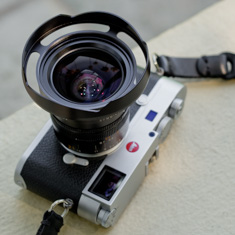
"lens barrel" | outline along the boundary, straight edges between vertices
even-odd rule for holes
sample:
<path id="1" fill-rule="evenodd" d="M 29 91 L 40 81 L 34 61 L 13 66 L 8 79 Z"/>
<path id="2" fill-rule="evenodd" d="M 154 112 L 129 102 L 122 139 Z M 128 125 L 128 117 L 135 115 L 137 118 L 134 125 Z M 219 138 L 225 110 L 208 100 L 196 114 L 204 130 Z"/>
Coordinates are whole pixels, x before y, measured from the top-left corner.
<path id="1" fill-rule="evenodd" d="M 147 83 L 150 72 L 150 65 L 147 46 L 132 26 L 122 19 L 112 14 L 103 12 L 90 12 L 73 17 L 65 15 L 60 15 L 46 22 L 33 33 L 26 44 L 23 54 L 22 68 L 23 74 L 23 80 L 26 90 L 34 101 L 45 110 L 50 112 L 56 134 L 58 139 L 67 150 L 83 157 L 97 157 L 108 154 L 118 147 L 125 135 L 128 129 L 129 117 L 129 107 L 139 96 L 143 91 Z M 46 37 L 53 32 L 65 27 L 76 24 L 84 24 L 89 23 L 100 24 L 109 26 L 109 31 L 105 32 L 101 32 L 96 30 L 90 30 L 73 32 L 62 36 L 54 40 L 47 46 L 43 46 L 41 42 Z M 141 78 L 137 78 L 136 60 L 130 48 L 117 36 L 119 32 L 123 32 L 136 41 L 143 53 L 146 61 L 146 67 Z M 30 58 L 31 54 L 35 52 L 39 54 L 36 70 L 37 80 L 40 92 L 35 91 L 28 83 L 26 72 L 28 62 Z"/>
<path id="2" fill-rule="evenodd" d="M 64 148 L 73 153 L 79 155 L 83 157 L 98 157 L 110 154 L 120 145 L 122 141 L 125 136 L 128 129 L 129 119 L 129 109 L 127 109 L 126 112 L 110 124 L 99 128 L 85 129 L 74 128 L 65 124 L 57 119 L 55 116 L 51 115 L 51 118 L 53 122 L 55 131 L 57 138 L 60 142 Z"/>

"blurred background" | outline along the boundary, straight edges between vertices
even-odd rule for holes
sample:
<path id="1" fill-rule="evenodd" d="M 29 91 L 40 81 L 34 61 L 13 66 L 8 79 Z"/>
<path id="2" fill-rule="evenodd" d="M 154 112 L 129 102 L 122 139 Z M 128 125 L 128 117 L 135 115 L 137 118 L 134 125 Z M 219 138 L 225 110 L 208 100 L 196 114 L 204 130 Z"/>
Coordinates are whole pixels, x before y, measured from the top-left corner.
<path id="1" fill-rule="evenodd" d="M 106 11 L 117 14 L 125 19 L 134 26 L 145 41 L 157 36 L 163 32 L 186 20 L 206 8 L 221 0 L 86 0 L 1 0 L 0 9 L 0 120 L 10 115 L 21 108 L 32 102 L 24 89 L 21 77 L 21 57 L 24 45 L 31 33 L 41 24 L 56 15 L 61 14 L 67 14 L 74 15 L 89 11 Z"/>

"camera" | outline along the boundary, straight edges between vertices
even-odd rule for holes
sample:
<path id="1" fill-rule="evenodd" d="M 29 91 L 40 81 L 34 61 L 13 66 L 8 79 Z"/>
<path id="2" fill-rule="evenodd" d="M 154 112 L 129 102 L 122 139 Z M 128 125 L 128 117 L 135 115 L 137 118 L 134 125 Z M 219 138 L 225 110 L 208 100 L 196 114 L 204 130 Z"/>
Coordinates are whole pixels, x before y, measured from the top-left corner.
<path id="1" fill-rule="evenodd" d="M 159 144 L 165 140 L 171 128 L 173 121 L 178 117 L 182 110 L 186 94 L 185 86 L 175 81 L 165 78 L 158 79 L 155 75 L 150 74 L 150 65 L 148 51 L 146 44 L 132 26 L 120 17 L 104 12 L 90 12 L 73 17 L 65 15 L 58 16 L 41 25 L 31 36 L 25 46 L 22 60 L 23 82 L 28 93 L 37 104 L 50 113 L 51 118 L 22 156 L 15 170 L 15 182 L 22 187 L 32 191 L 52 201 L 62 198 L 69 198 L 73 200 L 74 204 L 72 211 L 92 222 L 107 228 L 115 223 L 130 201 L 148 172 L 148 166 L 154 157 L 157 156 Z M 47 47 L 41 43 L 44 38 L 57 30 L 70 25 L 88 23 L 101 24 L 109 26 L 109 30 L 105 32 L 94 30 L 88 30 L 78 31 L 64 35 L 54 40 Z M 125 42 L 118 37 L 119 32 L 124 32 L 137 43 L 145 59 L 146 67 L 142 69 L 137 67 L 135 56 Z M 30 85 L 27 78 L 27 65 L 32 53 L 39 54 L 36 69 L 36 75 L 40 93 L 33 89 Z"/>

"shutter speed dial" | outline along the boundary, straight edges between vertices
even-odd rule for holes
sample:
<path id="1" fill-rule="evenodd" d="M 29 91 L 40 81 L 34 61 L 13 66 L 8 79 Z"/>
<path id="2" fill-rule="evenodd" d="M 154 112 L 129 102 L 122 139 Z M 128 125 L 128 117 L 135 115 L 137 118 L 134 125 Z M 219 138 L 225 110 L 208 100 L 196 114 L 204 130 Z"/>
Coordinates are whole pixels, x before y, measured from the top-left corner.
<path id="1" fill-rule="evenodd" d="M 167 116 L 165 116 L 160 122 L 157 128 L 157 132 L 159 133 L 160 143 L 164 142 L 164 141 L 168 135 L 170 131 L 171 127 L 173 123 L 173 122 L 172 118 L 171 118 Z"/>

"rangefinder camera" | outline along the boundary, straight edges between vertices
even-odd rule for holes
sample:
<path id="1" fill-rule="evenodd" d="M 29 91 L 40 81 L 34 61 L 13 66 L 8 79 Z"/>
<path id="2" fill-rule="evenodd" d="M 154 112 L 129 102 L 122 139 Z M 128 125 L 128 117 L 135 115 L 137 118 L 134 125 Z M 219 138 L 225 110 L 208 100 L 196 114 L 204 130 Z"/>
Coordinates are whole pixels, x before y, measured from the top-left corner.
<path id="1" fill-rule="evenodd" d="M 24 49 L 22 62 L 23 82 L 28 93 L 37 104 L 50 113 L 51 118 L 42 129 L 20 159 L 15 171 L 15 183 L 20 186 L 52 201 L 68 198 L 72 199 L 74 203 L 71 210 L 87 220 L 107 228 L 114 224 L 129 203 L 148 172 L 149 165 L 158 154 L 159 144 L 164 141 L 168 134 L 174 121 L 182 111 L 186 94 L 185 86 L 173 80 L 163 77 L 159 79 L 156 75 L 150 73 L 150 64 L 147 46 L 133 27 L 124 20 L 117 16 L 106 12 L 90 12 L 75 16 L 59 15 L 40 26 L 29 38 Z M 42 43 L 43 39 L 57 30 L 71 25 L 84 23 L 101 24 L 108 26 L 108 31 L 86 30 L 81 30 L 62 35 L 46 45 Z M 142 53 L 146 63 L 146 67 L 141 69 L 137 67 L 135 56 L 130 48 L 119 36 L 120 31 L 124 33 L 137 43 Z M 39 91 L 33 88 L 27 78 L 27 69 L 29 60 L 34 53 L 38 54 L 38 59 L 35 70 Z"/>

